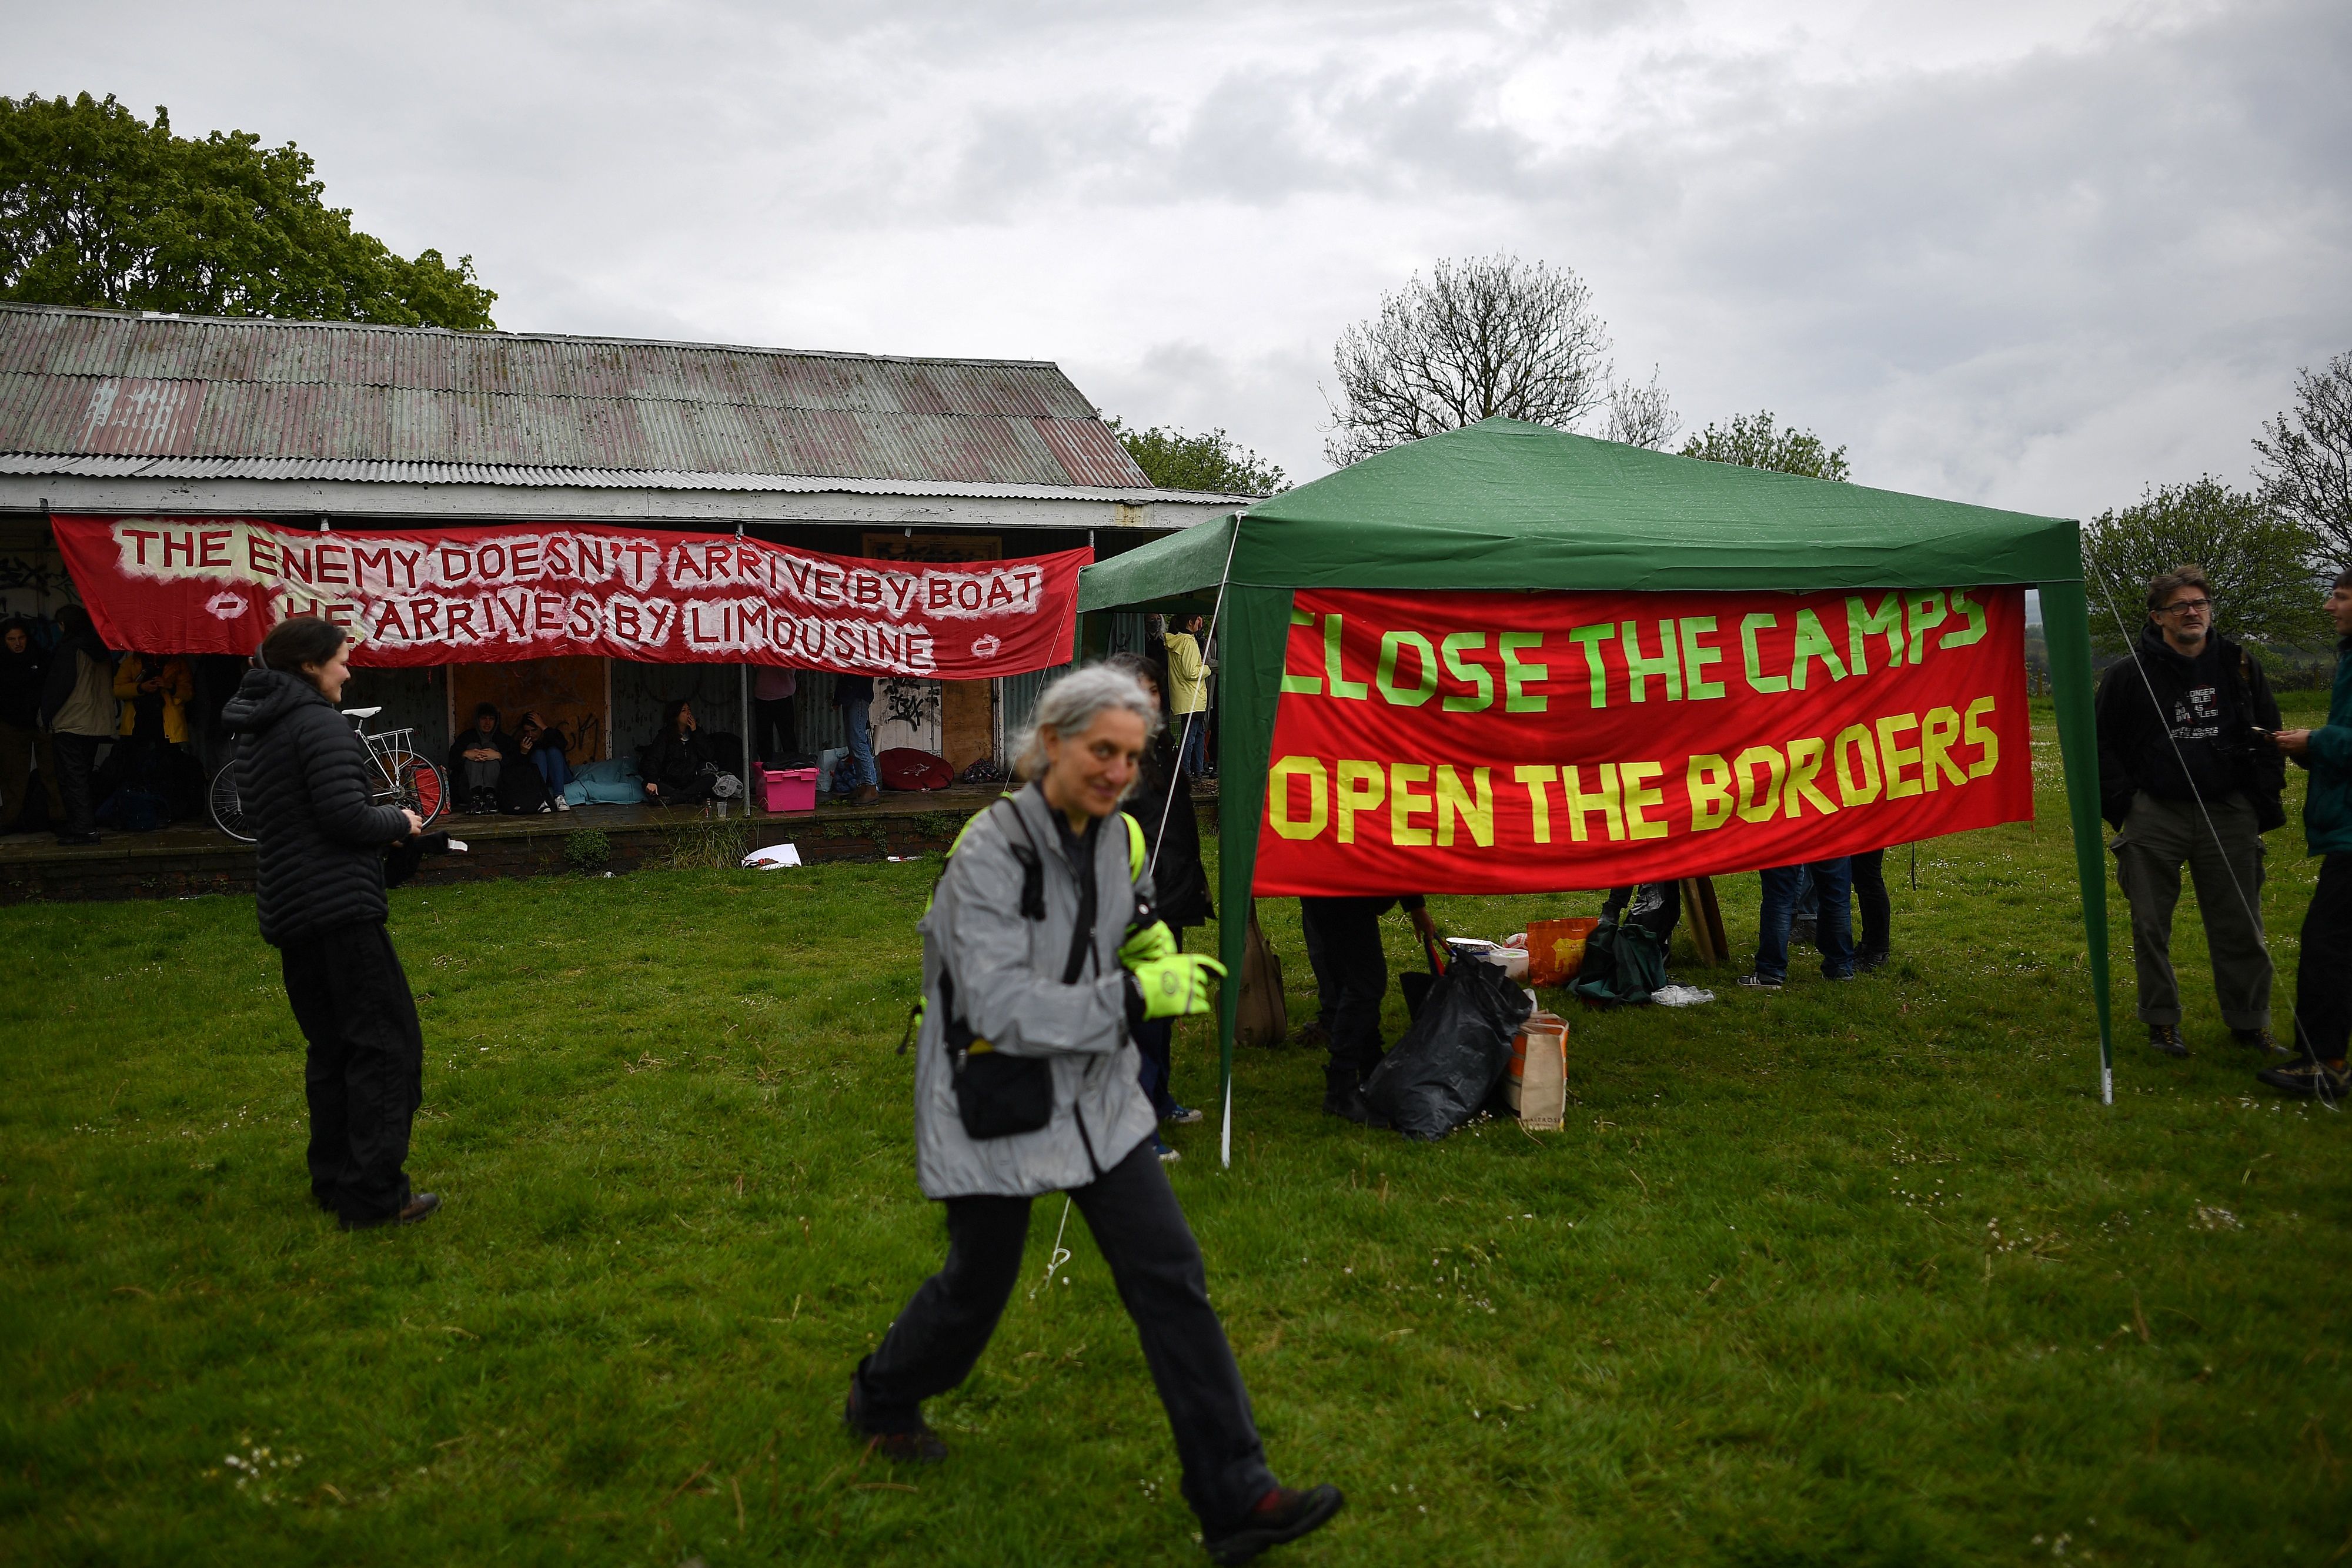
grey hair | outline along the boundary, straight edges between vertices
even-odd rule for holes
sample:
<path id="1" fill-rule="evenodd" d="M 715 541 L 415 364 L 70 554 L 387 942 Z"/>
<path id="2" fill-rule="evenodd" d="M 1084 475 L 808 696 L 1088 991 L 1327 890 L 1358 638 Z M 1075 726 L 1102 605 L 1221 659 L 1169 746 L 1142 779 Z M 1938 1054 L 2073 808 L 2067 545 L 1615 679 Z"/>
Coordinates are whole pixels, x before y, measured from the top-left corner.
<path id="1" fill-rule="evenodd" d="M 1103 712 L 1120 707 L 1131 712 L 1145 722 L 1147 739 L 1158 731 L 1160 722 L 1159 707 L 1134 675 L 1103 663 L 1083 667 L 1055 680 L 1040 695 L 1030 725 L 1022 731 L 1014 746 L 1013 771 L 1021 780 L 1034 780 L 1046 770 L 1048 763 L 1042 733 L 1051 729 L 1058 737 L 1084 734 Z"/>

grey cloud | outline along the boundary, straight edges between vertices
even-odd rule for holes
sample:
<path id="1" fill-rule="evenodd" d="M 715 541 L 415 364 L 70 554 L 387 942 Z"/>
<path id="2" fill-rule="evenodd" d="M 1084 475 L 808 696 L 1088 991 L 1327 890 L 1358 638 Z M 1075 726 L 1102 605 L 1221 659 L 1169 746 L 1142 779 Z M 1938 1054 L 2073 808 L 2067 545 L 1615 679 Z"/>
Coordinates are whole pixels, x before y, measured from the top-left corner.
<path id="1" fill-rule="evenodd" d="M 12 15 L 13 90 L 116 90 L 134 105 L 170 102 L 184 131 L 237 125 L 313 151 L 333 198 L 396 246 L 474 253 L 515 326 L 887 350 L 1060 355 L 1094 396 L 1135 418 L 1225 427 L 1303 476 L 1315 471 L 1331 339 L 1433 257 L 1507 249 L 1575 267 L 1591 281 L 1626 365 L 1657 363 L 1688 422 L 1765 404 L 1852 444 L 1864 478 L 2044 509 L 2095 509 L 2152 480 L 2244 469 L 2252 423 L 2284 402 L 2294 366 L 2352 345 L 2344 79 L 2352 16 L 2339 2 L 2128 14 L 2041 49 L 1982 47 L 2011 13 L 1906 37 L 1904 7 L 1877 10 L 1864 64 L 1845 64 L 1836 9 L 1735 46 L 1679 4 L 1069 6 L 1029 0 L 790 6 L 689 0 L 664 6 L 414 8 L 395 29 L 362 14 L 258 4 L 108 5 Z"/>

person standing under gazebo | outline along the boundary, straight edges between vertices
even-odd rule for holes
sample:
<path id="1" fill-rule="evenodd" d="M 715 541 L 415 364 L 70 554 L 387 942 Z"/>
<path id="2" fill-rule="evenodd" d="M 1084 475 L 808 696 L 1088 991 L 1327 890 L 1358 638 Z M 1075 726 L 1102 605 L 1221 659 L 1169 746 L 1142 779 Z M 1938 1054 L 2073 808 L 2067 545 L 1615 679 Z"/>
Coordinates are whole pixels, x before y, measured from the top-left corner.
<path id="1" fill-rule="evenodd" d="M 1206 730 L 1208 726 L 1206 675 L 1214 667 L 1207 662 L 1200 637 L 1205 618 L 1196 612 L 1178 617 L 1176 629 L 1162 634 L 1170 679 L 1169 704 L 1173 724 L 1180 732 L 1181 765 L 1188 778 L 1198 779 L 1206 774 Z"/>

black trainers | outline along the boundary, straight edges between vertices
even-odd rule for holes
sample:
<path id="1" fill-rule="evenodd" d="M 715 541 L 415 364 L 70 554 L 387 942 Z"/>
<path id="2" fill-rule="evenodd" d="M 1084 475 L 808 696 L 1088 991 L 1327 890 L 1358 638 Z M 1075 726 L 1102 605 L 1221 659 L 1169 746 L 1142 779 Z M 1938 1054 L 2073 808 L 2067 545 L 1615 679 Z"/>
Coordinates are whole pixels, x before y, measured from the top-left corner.
<path id="1" fill-rule="evenodd" d="M 1885 966 L 1890 960 L 1891 954 L 1884 949 L 1860 952 L 1855 956 L 1855 968 L 1857 972 L 1873 972 Z"/>
<path id="2" fill-rule="evenodd" d="M 1304 1537 L 1330 1520 L 1344 1506 L 1344 1496 L 1334 1487 L 1326 1483 L 1302 1491 L 1276 1487 L 1265 1495 L 1236 1527 L 1220 1536 L 1203 1536 L 1202 1546 L 1213 1561 L 1223 1564 L 1237 1564 L 1251 1561 L 1271 1547 Z"/>
<path id="3" fill-rule="evenodd" d="M 913 1429 L 883 1433 L 868 1429 L 864 1418 L 862 1396 L 854 1377 L 843 1413 L 843 1424 L 868 1452 L 896 1464 L 937 1464 L 949 1457 L 944 1440 L 918 1416 Z"/>
<path id="4" fill-rule="evenodd" d="M 2168 1024 L 2149 1024 L 2147 1042 L 2150 1048 L 2160 1053 L 2176 1058 L 2188 1058 L 2190 1053 L 2177 1026 Z"/>
<path id="5" fill-rule="evenodd" d="M 2291 1095 L 2317 1098 L 2331 1104 L 2352 1095 L 2352 1072 L 2343 1061 L 2326 1063 L 2305 1057 L 2279 1067 L 2265 1069 L 2255 1073 L 2259 1081 Z"/>
<path id="6" fill-rule="evenodd" d="M 1360 1088 L 1351 1088 L 1345 1091 L 1328 1091 L 1322 1107 L 1325 1113 L 1339 1117 L 1353 1123 L 1376 1129 L 1388 1129 L 1391 1124 L 1386 1118 L 1370 1105 Z"/>
<path id="7" fill-rule="evenodd" d="M 2237 1044 L 2267 1055 L 2291 1055 L 2287 1048 L 2280 1044 L 2268 1027 L 2252 1029 L 2232 1029 L 2231 1037 Z"/>
<path id="8" fill-rule="evenodd" d="M 442 1202 L 436 1193 L 415 1193 L 399 1210 L 390 1215 L 358 1220 L 346 1218 L 341 1220 L 341 1228 L 347 1231 L 368 1229 L 389 1225 L 409 1225 L 420 1223 L 437 1210 Z"/>

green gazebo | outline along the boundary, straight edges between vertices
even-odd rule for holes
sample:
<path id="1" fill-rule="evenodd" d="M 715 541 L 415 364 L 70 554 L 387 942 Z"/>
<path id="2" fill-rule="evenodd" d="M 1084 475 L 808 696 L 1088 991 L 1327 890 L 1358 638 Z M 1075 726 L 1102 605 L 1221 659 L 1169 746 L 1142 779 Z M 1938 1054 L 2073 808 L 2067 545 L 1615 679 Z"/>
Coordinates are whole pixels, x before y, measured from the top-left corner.
<path id="1" fill-rule="evenodd" d="M 1223 659 L 1219 679 L 1222 959 L 1239 975 L 1249 899 L 1294 590 L 1889 590 L 2021 583 L 2040 589 L 2100 1037 L 2102 1098 L 2112 1093 L 2105 906 L 2085 599 L 2077 523 L 1692 459 L 1496 418 L 1390 450 L 1256 505 L 1087 568 L 1081 579 L 1080 610 L 1095 611 L 1214 592 Z M 1239 986 L 1223 988 L 1221 1054 L 1229 1155 L 1234 1029 Z"/>

